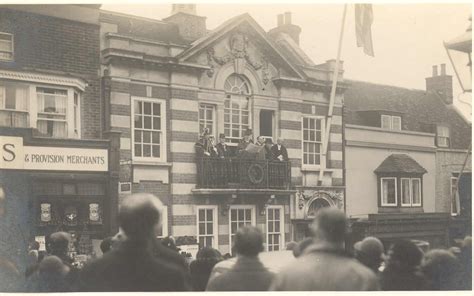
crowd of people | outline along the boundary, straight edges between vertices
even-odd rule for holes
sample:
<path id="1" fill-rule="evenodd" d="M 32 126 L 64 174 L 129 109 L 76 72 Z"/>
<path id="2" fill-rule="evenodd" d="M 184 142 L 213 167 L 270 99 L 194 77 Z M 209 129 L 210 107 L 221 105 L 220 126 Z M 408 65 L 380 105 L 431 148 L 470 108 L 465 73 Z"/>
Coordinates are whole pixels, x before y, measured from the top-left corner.
<path id="1" fill-rule="evenodd" d="M 245 131 L 242 139 L 240 140 L 235 149 L 227 145 L 225 133 L 219 134 L 219 141 L 217 144 L 215 138 L 206 127 L 203 131 L 199 140 L 195 145 L 196 153 L 198 157 L 204 158 L 227 159 L 236 157 L 241 158 L 254 158 L 257 160 L 282 161 L 289 161 L 288 154 L 286 147 L 283 144 L 283 140 L 279 138 L 276 143 L 273 143 L 272 137 L 258 136 L 254 144 L 252 130 L 249 129 Z"/>
<path id="2" fill-rule="evenodd" d="M 247 226 L 239 228 L 235 235 L 232 250 L 235 258 L 225 259 L 218 250 L 208 247 L 200 249 L 194 261 L 188 263 L 178 250 L 171 239 L 160 241 L 156 236 L 161 216 L 159 199 L 150 194 L 141 193 L 128 196 L 121 204 L 118 215 L 120 230 L 114 237 L 104 239 L 100 247 L 104 255 L 86 263 L 79 269 L 68 256 L 69 233 L 61 232 L 51 234 L 47 244 L 47 254 L 40 257 L 37 244 L 32 244 L 29 254 L 30 265 L 22 275 L 24 287 L 8 287 L 13 291 L 42 292 L 74 292 L 189 291 L 344 291 L 397 290 L 471 290 L 472 267 L 471 248 L 471 237 L 466 237 L 461 247 L 447 250 L 436 249 L 423 252 L 414 241 L 406 240 L 394 241 L 386 252 L 381 241 L 374 237 L 367 237 L 353 245 L 354 252 L 348 253 L 345 244 L 346 238 L 347 220 L 344 213 L 334 208 L 325 208 L 318 211 L 311 226 L 312 236 L 300 242 L 289 242 L 286 250 L 291 250 L 295 258 L 286 266 L 277 271 L 271 270 L 260 260 L 259 253 L 264 250 L 264 236 L 257 227 Z M 0 271 L 14 268 L 0 260 Z M 7 290 L 5 284 L 0 290 Z M 18 278 L 20 272 L 16 270 Z"/>

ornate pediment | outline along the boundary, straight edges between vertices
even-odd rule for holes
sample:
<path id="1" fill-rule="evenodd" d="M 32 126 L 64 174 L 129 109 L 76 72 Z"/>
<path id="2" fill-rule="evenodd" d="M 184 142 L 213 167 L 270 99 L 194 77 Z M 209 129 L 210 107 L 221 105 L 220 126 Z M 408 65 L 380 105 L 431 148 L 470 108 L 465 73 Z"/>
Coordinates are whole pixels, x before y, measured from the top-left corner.
<path id="1" fill-rule="evenodd" d="M 247 65 L 255 70 L 262 71 L 262 81 L 265 85 L 270 80 L 273 72 L 277 73 L 281 72 L 289 76 L 300 78 L 304 76 L 297 67 L 294 66 L 275 45 L 269 38 L 264 30 L 247 14 L 243 14 L 232 19 L 226 22 L 202 38 L 193 43 L 192 46 L 177 56 L 178 60 L 183 61 L 191 61 L 212 67 L 207 74 L 212 78 L 218 66 L 222 66 L 229 63 L 233 63 L 237 73 L 241 72 L 243 67 Z"/>
<path id="2" fill-rule="evenodd" d="M 210 46 L 207 50 L 207 63 L 211 68 L 207 73 L 209 77 L 213 76 L 216 67 L 221 66 L 232 62 L 234 65 L 234 72 L 238 74 L 242 74 L 245 66 L 247 64 L 257 71 L 261 69 L 261 78 L 264 85 L 265 85 L 271 80 L 271 72 L 269 68 L 269 63 L 263 55 L 254 48 L 250 50 L 251 46 L 252 47 L 249 41 L 249 37 L 244 33 L 240 32 L 235 32 L 226 39 L 224 39 L 227 44 L 224 46 L 219 46 L 222 48 L 218 54 L 215 46 Z"/>
<path id="3" fill-rule="evenodd" d="M 314 218 L 315 213 L 321 208 L 326 207 L 336 207 L 341 210 L 344 209 L 344 195 L 342 190 L 305 190 L 303 191 L 297 191 L 295 196 L 298 207 L 298 211 L 301 212 L 304 219 L 310 219 Z"/>

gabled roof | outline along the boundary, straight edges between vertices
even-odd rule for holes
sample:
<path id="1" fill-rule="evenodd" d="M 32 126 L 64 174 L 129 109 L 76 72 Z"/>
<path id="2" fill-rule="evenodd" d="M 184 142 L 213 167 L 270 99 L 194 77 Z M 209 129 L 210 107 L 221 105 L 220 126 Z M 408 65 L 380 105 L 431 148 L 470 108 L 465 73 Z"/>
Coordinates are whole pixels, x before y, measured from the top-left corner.
<path id="1" fill-rule="evenodd" d="M 191 43 L 190 47 L 176 56 L 180 61 L 184 61 L 205 49 L 208 46 L 221 37 L 235 28 L 245 23 L 249 25 L 260 39 L 264 45 L 266 45 L 269 50 L 275 54 L 281 64 L 296 75 L 298 77 L 303 79 L 306 77 L 301 70 L 292 63 L 288 59 L 280 50 L 276 45 L 273 40 L 271 40 L 261 26 L 247 13 L 245 13 L 232 18 L 226 21 L 206 35 Z"/>
<path id="2" fill-rule="evenodd" d="M 469 123 L 458 112 L 453 105 L 446 105 L 437 93 L 422 90 L 412 89 L 380 84 L 350 80 L 346 80 L 350 85 L 344 95 L 345 115 L 345 122 L 348 124 L 361 125 L 367 125 L 366 112 L 359 112 L 370 110 L 388 110 L 402 114 L 402 130 L 436 133 L 436 125 L 446 125 L 450 128 L 451 148 L 466 149 L 469 145 L 471 137 L 471 128 Z"/>
<path id="3" fill-rule="evenodd" d="M 377 173 L 392 173 L 396 174 L 401 173 L 424 174 L 428 171 L 414 160 L 414 159 L 409 156 L 405 154 L 392 154 L 385 159 L 374 172 Z"/>

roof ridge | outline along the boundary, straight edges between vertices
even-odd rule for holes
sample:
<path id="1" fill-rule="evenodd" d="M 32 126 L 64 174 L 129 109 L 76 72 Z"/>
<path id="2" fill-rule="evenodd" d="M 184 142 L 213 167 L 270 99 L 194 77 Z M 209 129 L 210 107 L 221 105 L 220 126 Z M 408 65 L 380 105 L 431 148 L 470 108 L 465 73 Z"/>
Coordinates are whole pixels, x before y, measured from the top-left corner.
<path id="1" fill-rule="evenodd" d="M 347 82 L 352 83 L 361 83 L 379 86 L 382 86 L 394 88 L 411 91 L 421 92 L 426 93 L 427 91 L 422 89 L 412 88 L 405 87 L 401 86 L 392 85 L 381 83 L 366 81 L 359 80 L 347 78 L 343 79 Z"/>

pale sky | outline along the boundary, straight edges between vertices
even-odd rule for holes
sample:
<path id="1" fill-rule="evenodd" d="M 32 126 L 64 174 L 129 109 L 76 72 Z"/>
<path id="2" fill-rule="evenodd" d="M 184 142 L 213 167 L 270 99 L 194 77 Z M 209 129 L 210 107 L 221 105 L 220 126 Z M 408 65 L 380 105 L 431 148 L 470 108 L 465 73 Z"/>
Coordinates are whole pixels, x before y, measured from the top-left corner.
<path id="1" fill-rule="evenodd" d="M 453 75 L 454 97 L 471 102 L 471 94 L 463 94 L 442 43 L 464 33 L 469 25 L 468 19 L 471 14 L 471 3 L 453 4 L 421 4 L 373 4 L 374 19 L 372 33 L 375 57 L 366 56 L 361 49 L 356 46 L 353 3 L 348 5 L 341 58 L 344 62 L 345 78 L 425 90 L 425 78 L 432 75 L 432 66 L 446 63 L 448 74 Z M 317 64 L 336 57 L 343 8 L 343 4 L 314 4 L 310 3 L 288 4 L 246 4 L 229 3 L 221 4 L 197 3 L 197 14 L 207 17 L 207 29 L 213 29 L 231 17 L 247 12 L 267 31 L 276 26 L 278 14 L 288 11 L 292 12 L 292 23 L 301 26 L 300 46 L 313 61 Z M 102 5 L 102 9 L 120 12 L 157 19 L 163 19 L 171 14 L 171 3 L 161 4 L 129 4 L 121 5 L 108 3 Z M 468 116 L 472 107 L 455 102 L 457 106 Z"/>

